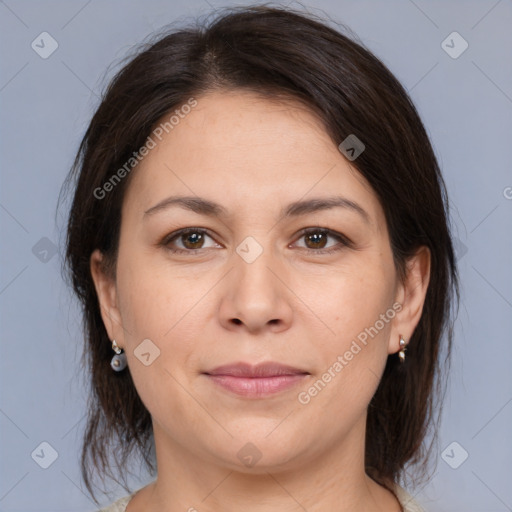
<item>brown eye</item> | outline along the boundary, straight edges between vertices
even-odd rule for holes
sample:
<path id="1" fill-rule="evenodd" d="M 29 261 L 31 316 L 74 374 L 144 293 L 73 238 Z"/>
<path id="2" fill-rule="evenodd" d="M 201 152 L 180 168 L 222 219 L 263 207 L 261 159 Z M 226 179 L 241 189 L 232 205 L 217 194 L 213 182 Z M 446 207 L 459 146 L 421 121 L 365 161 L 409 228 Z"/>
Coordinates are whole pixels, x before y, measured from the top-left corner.
<path id="1" fill-rule="evenodd" d="M 204 234 L 196 231 L 189 231 L 191 232 L 184 233 L 180 235 L 180 239 L 185 247 L 188 249 L 196 249 L 200 248 L 204 242 Z"/>
<path id="2" fill-rule="evenodd" d="M 352 243 L 348 238 L 341 234 L 324 228 L 310 228 L 302 232 L 299 240 L 304 240 L 305 245 L 304 249 L 308 250 L 312 253 L 324 254 L 334 252 L 342 249 L 346 247 L 353 247 Z M 329 240 L 337 241 L 339 243 L 333 243 Z"/>
<path id="3" fill-rule="evenodd" d="M 162 245 L 171 252 L 180 253 L 192 252 L 195 250 L 206 249 L 211 248 L 216 246 L 219 247 L 213 240 L 211 236 L 205 230 L 197 228 L 186 228 L 170 234 L 162 241 Z M 211 240 L 210 245 L 206 245 L 208 239 Z"/>
<path id="4" fill-rule="evenodd" d="M 324 232 L 316 231 L 318 232 L 307 233 L 309 234 L 304 235 L 306 241 L 306 245 L 310 248 L 316 249 L 320 248 L 320 249 L 324 248 L 327 243 L 328 234 Z"/>

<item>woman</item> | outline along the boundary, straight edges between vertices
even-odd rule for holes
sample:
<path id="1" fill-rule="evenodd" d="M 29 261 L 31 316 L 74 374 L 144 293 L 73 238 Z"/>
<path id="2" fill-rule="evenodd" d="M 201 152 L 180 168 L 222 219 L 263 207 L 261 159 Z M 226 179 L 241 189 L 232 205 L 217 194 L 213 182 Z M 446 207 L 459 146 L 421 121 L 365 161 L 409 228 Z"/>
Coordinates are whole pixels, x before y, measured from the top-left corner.
<path id="1" fill-rule="evenodd" d="M 205 27 L 189 27 L 169 33 L 139 52 L 113 79 L 86 132 L 68 180 L 75 190 L 69 219 L 66 258 L 74 289 L 83 305 L 92 395 L 82 454 L 83 478 L 93 497 L 92 473 L 115 478 L 111 457 L 124 476 L 130 454 L 140 453 L 156 480 L 112 504 L 106 511 L 226 511 L 309 510 L 388 512 L 423 510 L 400 484 L 406 464 L 414 466 L 418 480 L 427 468 L 429 448 L 423 439 L 437 417 L 442 380 L 440 360 L 448 360 L 452 335 L 450 308 L 458 294 L 458 280 L 447 215 L 448 205 L 443 180 L 425 129 L 409 97 L 387 68 L 370 52 L 315 17 L 287 9 L 258 6 L 230 9 Z"/>

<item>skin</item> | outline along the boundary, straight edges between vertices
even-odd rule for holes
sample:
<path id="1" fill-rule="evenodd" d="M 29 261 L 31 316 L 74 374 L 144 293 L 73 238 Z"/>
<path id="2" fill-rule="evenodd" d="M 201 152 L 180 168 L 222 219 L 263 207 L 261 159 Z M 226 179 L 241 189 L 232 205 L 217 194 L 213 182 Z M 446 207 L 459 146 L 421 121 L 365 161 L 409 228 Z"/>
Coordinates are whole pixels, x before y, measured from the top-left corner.
<path id="1" fill-rule="evenodd" d="M 423 247 L 409 262 L 406 283 L 399 282 L 393 262 L 384 212 L 373 190 L 329 138 L 318 119 L 298 102 L 271 102 L 244 91 L 222 91 L 198 97 L 198 105 L 151 150 L 134 172 L 123 202 L 119 253 L 115 280 L 102 271 L 100 251 L 91 255 L 91 268 L 107 333 L 125 350 L 135 385 L 153 420 L 158 472 L 156 481 L 140 490 L 128 505 L 127 511 L 279 511 L 319 510 L 398 512 L 401 506 L 391 493 L 368 477 L 364 470 L 364 445 L 367 408 L 381 378 L 388 355 L 398 352 L 400 333 L 408 342 L 420 318 L 429 281 L 430 253 Z M 275 361 L 311 372 L 298 387 L 261 399 L 246 399 L 222 390 L 200 372 L 238 361 L 253 363 Z M 357 335 L 376 322 L 396 302 L 403 307 L 306 406 L 297 400 L 298 392 L 309 389 L 348 349 Z M 337 207 L 285 219 L 279 214 L 290 202 L 341 195 L 359 204 L 369 215 L 369 224 L 353 210 Z M 219 203 L 229 212 L 223 218 L 200 214 L 175 206 L 144 216 L 144 212 L 171 195 L 198 196 Z M 330 236 L 324 245 L 301 234 L 303 228 L 328 228 L 349 238 L 354 244 L 349 248 Z M 166 246 L 158 244 L 176 229 L 203 228 L 210 233 L 199 243 L 180 236 Z M 144 339 L 151 339 L 161 354 L 147 367 L 133 353 Z M 260 244 L 263 252 L 249 264 L 235 250 L 250 235 Z M 246 466 L 236 453 L 250 441 L 262 455 L 253 467 Z M 335 247 L 340 249 L 325 255 L 318 250 Z M 169 248 L 181 249 L 189 253 L 175 254 Z"/>

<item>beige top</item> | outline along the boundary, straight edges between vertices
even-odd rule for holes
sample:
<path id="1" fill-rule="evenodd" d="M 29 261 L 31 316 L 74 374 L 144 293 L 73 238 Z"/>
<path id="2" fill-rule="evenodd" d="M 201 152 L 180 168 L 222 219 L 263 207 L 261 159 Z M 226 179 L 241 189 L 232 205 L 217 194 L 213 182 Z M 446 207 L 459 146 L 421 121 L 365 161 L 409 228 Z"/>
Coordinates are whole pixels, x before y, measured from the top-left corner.
<path id="1" fill-rule="evenodd" d="M 425 512 L 423 508 L 412 498 L 407 491 L 396 484 L 395 491 L 397 497 L 405 512 Z M 121 498 L 107 507 L 100 510 L 99 512 L 125 512 L 128 504 L 131 499 L 136 493 L 137 491 L 129 495 Z"/>

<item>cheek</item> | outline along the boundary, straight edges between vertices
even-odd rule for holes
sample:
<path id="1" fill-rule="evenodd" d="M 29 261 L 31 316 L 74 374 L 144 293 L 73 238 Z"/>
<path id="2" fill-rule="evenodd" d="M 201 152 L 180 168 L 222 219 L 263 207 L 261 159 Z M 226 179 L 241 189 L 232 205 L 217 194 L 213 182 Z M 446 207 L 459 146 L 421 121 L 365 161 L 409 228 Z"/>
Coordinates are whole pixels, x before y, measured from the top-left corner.
<path id="1" fill-rule="evenodd" d="M 395 312 L 392 308 L 394 270 L 383 265 L 383 259 L 362 257 L 357 264 L 334 271 L 318 282 L 319 287 L 313 288 L 309 282 L 304 283 L 301 294 L 309 294 L 305 300 L 312 304 L 311 308 L 323 322 L 317 322 L 317 336 L 312 333 L 310 351 L 317 354 L 319 363 L 312 386 L 303 390 L 300 403 L 308 402 L 312 405 L 311 410 L 329 409 L 333 414 L 326 421 L 344 418 L 349 425 L 365 411 L 376 390 L 386 363 L 389 332 Z"/>
<path id="2" fill-rule="evenodd" d="M 193 282 L 182 276 L 187 274 L 187 270 L 182 270 L 180 275 L 171 272 L 164 266 L 156 265 L 148 259 L 146 264 L 142 258 L 133 258 L 125 265 L 120 264 L 118 293 L 120 298 L 120 306 L 124 327 L 131 335 L 133 343 L 139 338 L 153 338 L 162 342 L 176 330 L 181 322 L 187 315 L 200 296 L 206 292 L 207 288 L 203 282 Z"/>
<path id="3" fill-rule="evenodd" d="M 378 386 L 388 357 L 387 348 L 392 317 L 392 296 L 384 283 L 377 285 L 375 280 L 369 281 L 358 277 L 330 283 L 320 316 L 329 327 L 329 333 L 310 338 L 314 341 L 308 349 L 318 355 L 318 364 L 314 377 L 297 398 L 309 421 L 314 423 L 320 421 L 324 430 L 339 436 L 340 430 L 348 429 L 363 416 Z M 329 414 L 318 417 L 318 411 L 329 411 Z M 381 319 L 383 314 L 387 322 Z"/>
<path id="4" fill-rule="evenodd" d="M 193 306 L 198 300 L 199 291 L 183 285 L 183 280 L 177 279 L 156 270 L 149 272 L 145 271 L 143 266 L 120 267 L 119 278 L 119 295 L 129 369 L 139 396 L 146 407 L 156 418 L 180 418 L 185 412 L 186 398 L 179 383 L 185 381 L 186 373 L 198 334 L 194 329 L 198 330 L 197 317 L 193 322 L 195 310 Z"/>
<path id="5" fill-rule="evenodd" d="M 320 338 L 327 345 L 337 349 L 341 349 L 361 332 L 373 325 L 392 306 L 394 269 L 381 259 L 370 254 L 368 257 L 358 256 L 346 265 L 331 269 L 315 276 L 310 276 L 297 282 L 297 294 L 323 322 L 315 322 L 327 335 Z"/>
<path id="6" fill-rule="evenodd" d="M 133 258 L 125 265 L 119 264 L 118 281 L 118 290 L 121 314 L 125 336 L 125 343 L 128 348 L 127 356 L 135 381 L 139 380 L 142 386 L 151 385 L 159 381 L 173 380 L 165 370 L 178 377 L 186 372 L 199 342 L 204 336 L 204 326 L 209 317 L 205 309 L 208 305 L 208 301 L 203 299 L 213 285 L 215 276 L 202 280 L 192 280 L 185 269 L 178 272 L 170 272 L 168 267 L 151 264 L 143 265 L 140 259 Z M 144 366 L 144 359 L 155 360 L 149 367 Z M 146 353 L 150 355 L 143 357 L 139 357 Z M 148 367 L 154 371 L 148 372 Z"/>

